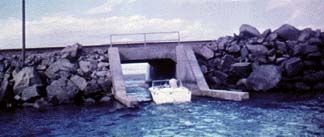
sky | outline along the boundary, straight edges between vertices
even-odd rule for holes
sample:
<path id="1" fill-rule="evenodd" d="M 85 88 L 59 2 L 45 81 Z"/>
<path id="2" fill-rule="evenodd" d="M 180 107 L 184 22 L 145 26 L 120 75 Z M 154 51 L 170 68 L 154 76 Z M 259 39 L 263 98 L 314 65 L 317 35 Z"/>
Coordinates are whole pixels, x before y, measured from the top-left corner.
<path id="1" fill-rule="evenodd" d="M 238 33 L 241 24 L 249 24 L 258 28 L 261 32 L 268 28 L 275 29 L 279 27 L 283 24 L 291 24 L 300 29 L 308 27 L 324 30 L 324 0 L 26 0 L 26 16 L 27 48 L 38 47 L 45 47 L 70 45 L 77 42 L 86 45 L 105 44 L 110 42 L 109 37 L 110 34 L 157 32 L 179 31 L 181 36 L 181 41 L 194 40 L 209 40 L 228 35 L 233 35 L 233 33 Z M 0 0 L 0 49 L 17 48 L 21 48 L 21 0 Z M 176 35 L 167 34 L 156 37 L 152 36 L 147 40 L 166 39 L 175 39 Z M 116 37 L 113 42 L 119 42 L 131 40 L 130 36 Z"/>

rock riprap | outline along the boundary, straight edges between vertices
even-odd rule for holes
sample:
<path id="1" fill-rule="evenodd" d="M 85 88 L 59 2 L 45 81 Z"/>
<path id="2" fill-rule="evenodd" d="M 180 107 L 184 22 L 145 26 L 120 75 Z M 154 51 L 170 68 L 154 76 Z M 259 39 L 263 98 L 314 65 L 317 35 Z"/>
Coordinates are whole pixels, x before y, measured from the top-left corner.
<path id="1" fill-rule="evenodd" d="M 74 44 L 66 47 L 60 51 L 56 51 L 44 53 L 28 55 L 24 67 L 18 56 L 14 55 L 11 57 L 5 57 L 0 55 L 0 84 L 1 82 L 0 91 L 0 108 L 16 105 L 17 106 L 32 106 L 38 108 L 44 106 L 44 104 L 49 104 L 56 105 L 68 103 L 85 104 L 89 104 L 89 99 L 92 102 L 109 102 L 111 97 L 111 77 L 108 59 L 107 50 L 102 50 L 98 51 L 92 50 L 83 50 L 82 45 L 78 44 Z"/>
<path id="2" fill-rule="evenodd" d="M 200 67 L 210 87 L 216 89 L 240 89 L 250 91 L 268 91 L 273 89 L 285 91 L 305 91 L 324 90 L 324 86 L 323 82 L 324 78 L 324 33 L 319 30 L 313 30 L 310 28 L 300 30 L 293 26 L 286 24 L 273 31 L 268 29 L 261 33 L 255 27 L 245 24 L 239 28 L 239 35 L 230 36 L 226 36 L 205 44 L 195 50 L 197 55 Z"/>

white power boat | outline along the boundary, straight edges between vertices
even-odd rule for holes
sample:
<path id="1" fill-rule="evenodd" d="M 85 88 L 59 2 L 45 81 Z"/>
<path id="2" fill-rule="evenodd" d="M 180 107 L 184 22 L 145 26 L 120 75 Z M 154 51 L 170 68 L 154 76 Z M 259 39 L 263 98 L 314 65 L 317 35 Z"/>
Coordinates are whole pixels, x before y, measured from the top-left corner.
<path id="1" fill-rule="evenodd" d="M 182 85 L 181 81 L 177 82 L 177 80 L 173 79 L 169 79 L 171 80 L 154 80 L 152 83 L 152 87 L 149 88 L 149 90 L 152 96 L 153 100 L 156 104 L 171 103 L 186 102 L 190 102 L 191 100 L 191 91 L 187 88 L 182 86 Z"/>

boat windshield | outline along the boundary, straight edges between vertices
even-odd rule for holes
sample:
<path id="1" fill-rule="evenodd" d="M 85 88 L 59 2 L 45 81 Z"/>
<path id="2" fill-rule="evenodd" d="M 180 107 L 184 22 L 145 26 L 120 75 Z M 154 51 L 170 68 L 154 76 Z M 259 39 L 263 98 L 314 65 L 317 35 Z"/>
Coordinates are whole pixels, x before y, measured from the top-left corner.
<path id="1" fill-rule="evenodd" d="M 152 87 L 166 88 L 170 87 L 169 82 L 169 80 L 155 80 L 153 81 L 152 82 Z"/>
<path id="2" fill-rule="evenodd" d="M 170 88 L 169 80 L 156 80 L 152 81 L 152 87 L 166 88 Z M 177 87 L 183 87 L 182 81 L 178 80 L 177 81 Z"/>

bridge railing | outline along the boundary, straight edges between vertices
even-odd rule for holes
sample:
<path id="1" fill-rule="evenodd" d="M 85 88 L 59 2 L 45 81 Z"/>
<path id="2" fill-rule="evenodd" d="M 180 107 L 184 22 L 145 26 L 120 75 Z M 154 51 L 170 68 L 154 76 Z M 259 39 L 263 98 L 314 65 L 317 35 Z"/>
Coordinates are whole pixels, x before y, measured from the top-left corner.
<path id="1" fill-rule="evenodd" d="M 115 42 L 114 39 L 116 37 L 133 36 L 141 36 L 140 41 L 135 41 L 138 43 L 143 43 L 145 47 L 148 44 L 146 43 L 157 42 L 177 42 L 179 46 L 180 40 L 180 32 L 178 31 L 172 31 L 170 32 L 157 32 L 139 33 L 133 33 L 115 34 L 111 34 L 110 37 L 110 47 L 111 47 L 115 44 L 120 44 L 134 43 L 134 41 L 129 41 Z M 172 35 L 170 34 L 176 35 L 176 38 L 172 39 L 168 38 L 169 39 L 156 39 L 154 40 L 148 39 L 148 36 L 157 35 Z"/>

